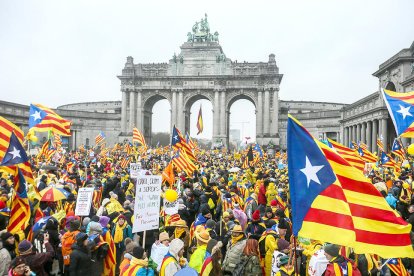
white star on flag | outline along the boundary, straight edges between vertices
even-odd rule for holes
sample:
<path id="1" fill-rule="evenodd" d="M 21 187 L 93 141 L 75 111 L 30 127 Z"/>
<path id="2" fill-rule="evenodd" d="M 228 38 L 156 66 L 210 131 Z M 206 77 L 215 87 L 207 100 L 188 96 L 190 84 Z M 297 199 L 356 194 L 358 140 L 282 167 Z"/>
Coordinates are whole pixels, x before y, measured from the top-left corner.
<path id="1" fill-rule="evenodd" d="M 178 140 L 178 136 L 176 134 L 174 137 L 174 140 Z"/>
<path id="2" fill-rule="evenodd" d="M 308 157 L 306 155 L 306 163 L 305 168 L 299 170 L 306 176 L 307 180 L 307 185 L 309 189 L 310 181 L 312 180 L 320 185 L 322 185 L 321 184 L 317 175 L 317 172 L 321 170 L 324 166 L 325 165 L 316 166 L 312 166 L 312 165 Z"/>
<path id="3" fill-rule="evenodd" d="M 36 111 L 31 115 L 29 116 L 32 116 L 35 121 L 42 119 L 41 118 L 41 112 L 40 111 Z"/>
<path id="4" fill-rule="evenodd" d="M 19 150 L 15 147 L 13 147 L 13 151 L 12 151 L 8 153 L 13 155 L 13 156 L 12 160 L 13 159 L 17 157 L 21 158 L 20 151 L 21 150 Z"/>
<path id="5" fill-rule="evenodd" d="M 404 120 L 407 116 L 412 116 L 410 117 L 414 116 L 409 112 L 410 108 L 410 106 L 404 107 L 403 106 L 399 104 L 400 108 L 400 110 L 396 111 L 401 114 L 402 114 Z"/>

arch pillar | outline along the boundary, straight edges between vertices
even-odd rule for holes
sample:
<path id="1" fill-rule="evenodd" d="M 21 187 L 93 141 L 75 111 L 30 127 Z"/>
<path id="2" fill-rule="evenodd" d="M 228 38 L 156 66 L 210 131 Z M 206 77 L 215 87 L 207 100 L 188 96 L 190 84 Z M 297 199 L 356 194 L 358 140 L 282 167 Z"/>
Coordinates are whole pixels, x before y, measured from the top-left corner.
<path id="1" fill-rule="evenodd" d="M 129 116 L 129 126 L 126 132 L 128 133 L 132 133 L 133 129 L 134 125 L 135 127 L 136 111 L 136 95 L 135 91 L 131 91 L 130 93 L 129 91 L 130 96 L 130 100 L 129 111 L 130 109 Z"/>
<path id="2" fill-rule="evenodd" d="M 227 135 L 226 131 L 227 129 L 226 125 L 228 120 L 227 116 L 226 107 L 226 91 L 224 90 L 223 89 L 220 93 L 220 136 L 222 138 L 222 142 L 225 143 L 227 139 Z"/>
<path id="3" fill-rule="evenodd" d="M 256 139 L 259 144 L 263 144 L 263 93 L 260 89 L 257 93 L 258 97 L 258 101 L 256 109 Z"/>
<path id="4" fill-rule="evenodd" d="M 221 115 L 220 106 L 220 100 L 219 95 L 220 97 L 220 91 L 219 89 L 215 89 L 214 92 L 213 111 L 213 135 L 212 137 L 213 141 L 211 142 L 215 143 L 216 140 L 220 138 L 220 125 L 219 127 L 220 121 L 220 113 Z"/>
<path id="5" fill-rule="evenodd" d="M 136 117 L 136 127 L 139 129 L 137 130 L 143 131 L 143 111 L 142 94 L 142 90 L 138 89 L 140 90 L 137 90 L 137 100 Z"/>
<path id="6" fill-rule="evenodd" d="M 128 96 L 126 91 L 122 90 L 122 98 L 121 115 L 121 133 L 126 133 L 127 125 L 127 98 Z"/>

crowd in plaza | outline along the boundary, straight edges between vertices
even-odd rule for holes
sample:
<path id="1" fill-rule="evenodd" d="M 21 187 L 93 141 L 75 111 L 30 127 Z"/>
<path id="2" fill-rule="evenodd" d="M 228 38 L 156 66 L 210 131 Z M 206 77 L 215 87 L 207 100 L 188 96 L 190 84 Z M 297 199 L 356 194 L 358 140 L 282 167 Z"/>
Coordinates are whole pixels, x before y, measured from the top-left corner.
<path id="1" fill-rule="evenodd" d="M 250 148 L 256 158 L 248 163 L 244 162 L 250 152 L 230 152 L 225 149 L 207 150 L 197 149 L 195 154 L 198 166 L 191 174 L 173 168 L 173 181 L 163 177 L 161 201 L 166 200 L 164 193 L 168 190 L 178 191 L 178 214 L 167 215 L 160 209 L 160 228 L 146 231 L 144 242 L 142 233 L 132 233 L 134 218 L 135 181 L 129 176 L 129 166 L 122 166 L 122 160 L 129 156 L 131 162 L 141 162 L 143 173 L 152 175 L 163 174 L 171 159 L 171 147 L 147 149 L 140 152 L 134 147 L 131 153 L 130 143 L 116 144 L 113 148 L 98 147 L 91 149 L 80 148 L 73 151 L 57 153 L 58 157 L 53 161 L 44 156 L 30 156 L 34 183 L 27 183 L 27 193 L 30 205 L 31 216 L 26 228 L 11 232 L 9 222 L 11 205 L 15 176 L 2 169 L 0 184 L 0 228 L 1 232 L 0 275 L 204 275 L 291 275 L 296 273 L 303 275 L 375 275 L 392 275 L 397 274 L 386 265 L 382 266 L 384 260 L 372 254 L 355 254 L 351 248 L 304 238 L 295 239 L 292 234 L 289 188 L 286 153 L 280 152 L 270 155 L 260 149 L 260 154 Z M 404 167 L 397 177 L 386 169 L 379 168 L 370 172 L 369 177 L 390 204 L 410 223 L 414 224 L 414 209 L 411 191 L 412 172 Z M 77 194 L 79 187 L 91 187 L 95 190 L 89 216 L 75 216 Z M 46 200 L 44 192 L 49 189 L 54 192 L 63 191 L 65 198 Z M 411 259 L 398 259 L 408 272 L 412 269 Z"/>

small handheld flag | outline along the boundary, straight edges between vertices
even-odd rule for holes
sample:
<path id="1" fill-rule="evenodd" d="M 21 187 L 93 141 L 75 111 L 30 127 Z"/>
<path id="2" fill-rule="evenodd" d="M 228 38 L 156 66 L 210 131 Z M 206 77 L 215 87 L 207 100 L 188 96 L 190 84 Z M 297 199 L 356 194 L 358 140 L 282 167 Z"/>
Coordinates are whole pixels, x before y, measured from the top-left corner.
<path id="1" fill-rule="evenodd" d="M 202 133 L 203 129 L 203 125 L 202 112 L 202 107 L 200 104 L 199 114 L 198 112 L 197 127 L 198 131 L 197 135 L 200 135 L 198 134 Z"/>

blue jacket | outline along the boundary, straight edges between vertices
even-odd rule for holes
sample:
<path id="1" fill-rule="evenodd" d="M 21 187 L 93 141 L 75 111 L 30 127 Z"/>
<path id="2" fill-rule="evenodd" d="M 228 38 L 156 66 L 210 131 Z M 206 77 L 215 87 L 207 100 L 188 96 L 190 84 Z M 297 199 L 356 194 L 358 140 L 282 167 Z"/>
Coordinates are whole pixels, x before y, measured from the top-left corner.
<path id="1" fill-rule="evenodd" d="M 392 193 L 389 193 L 386 198 L 385 198 L 388 204 L 394 209 L 396 208 L 397 199 L 394 197 Z"/>

